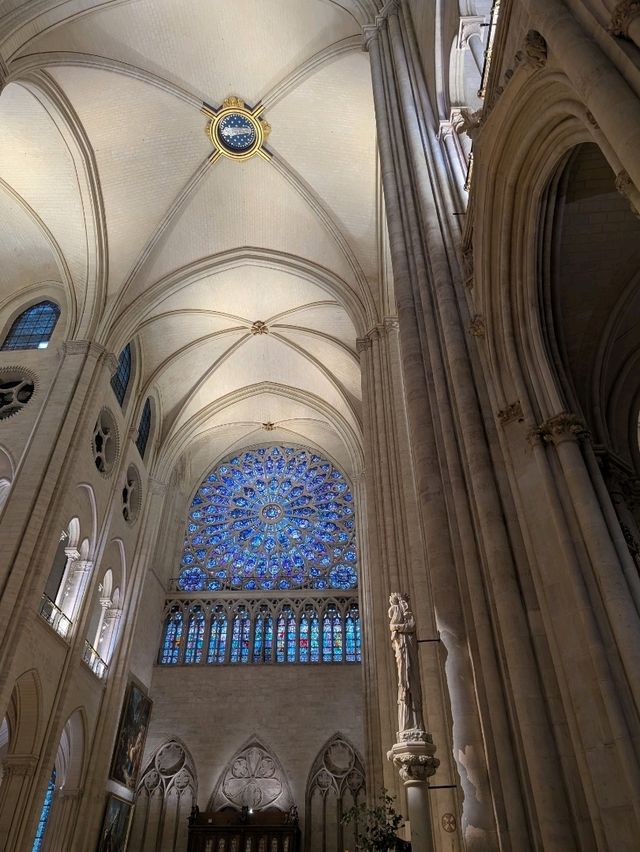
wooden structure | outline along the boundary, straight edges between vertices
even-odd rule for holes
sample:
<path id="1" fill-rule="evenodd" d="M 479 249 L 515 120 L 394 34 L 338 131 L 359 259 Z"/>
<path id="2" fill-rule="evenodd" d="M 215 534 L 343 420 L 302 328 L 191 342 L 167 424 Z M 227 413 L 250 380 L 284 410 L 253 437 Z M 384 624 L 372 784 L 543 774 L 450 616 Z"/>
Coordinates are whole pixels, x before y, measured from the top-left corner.
<path id="1" fill-rule="evenodd" d="M 252 812 L 245 808 L 240 811 L 228 808 L 215 812 L 194 812 L 189 821 L 188 852 L 300 852 L 300 834 L 296 818 L 290 814 L 274 809 Z"/>

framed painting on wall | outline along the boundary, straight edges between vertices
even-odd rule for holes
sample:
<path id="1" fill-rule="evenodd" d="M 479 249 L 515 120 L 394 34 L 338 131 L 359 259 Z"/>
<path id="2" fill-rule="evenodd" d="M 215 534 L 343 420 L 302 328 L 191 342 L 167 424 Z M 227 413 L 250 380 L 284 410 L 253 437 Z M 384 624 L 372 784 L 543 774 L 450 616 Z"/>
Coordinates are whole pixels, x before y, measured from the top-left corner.
<path id="1" fill-rule="evenodd" d="M 151 701 L 138 685 L 131 682 L 127 688 L 118 730 L 111 768 L 110 777 L 114 780 L 132 790 L 135 788 L 140 768 L 152 705 Z"/>
<path id="2" fill-rule="evenodd" d="M 127 843 L 132 807 L 132 803 L 110 793 L 108 798 L 98 846 L 97 852 L 125 852 Z"/>

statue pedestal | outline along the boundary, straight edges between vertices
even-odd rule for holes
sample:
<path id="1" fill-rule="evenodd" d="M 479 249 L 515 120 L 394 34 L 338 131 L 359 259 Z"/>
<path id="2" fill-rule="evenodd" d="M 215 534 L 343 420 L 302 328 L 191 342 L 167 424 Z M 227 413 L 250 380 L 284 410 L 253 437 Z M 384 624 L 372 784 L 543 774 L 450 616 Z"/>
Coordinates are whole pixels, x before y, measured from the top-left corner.
<path id="1" fill-rule="evenodd" d="M 386 755 L 398 769 L 406 790 L 409 820 L 411 833 L 411 844 L 412 852 L 434 852 L 435 848 L 434 844 L 428 795 L 428 778 L 434 774 L 440 762 L 434 755 L 436 749 L 430 734 L 420 730 L 398 732 L 398 741 Z"/>

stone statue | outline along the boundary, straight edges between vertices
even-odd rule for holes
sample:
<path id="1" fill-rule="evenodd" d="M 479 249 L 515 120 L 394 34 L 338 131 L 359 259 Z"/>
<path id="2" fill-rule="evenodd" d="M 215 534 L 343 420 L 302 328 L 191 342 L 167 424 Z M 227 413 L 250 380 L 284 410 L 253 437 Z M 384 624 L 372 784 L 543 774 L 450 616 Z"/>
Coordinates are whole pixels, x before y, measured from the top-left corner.
<path id="1" fill-rule="evenodd" d="M 391 640 L 395 655 L 398 674 L 398 734 L 411 731 L 426 731 L 422 714 L 422 696 L 418 656 L 415 619 L 409 607 L 408 596 L 393 592 L 390 597 L 388 614 L 390 622 Z"/>

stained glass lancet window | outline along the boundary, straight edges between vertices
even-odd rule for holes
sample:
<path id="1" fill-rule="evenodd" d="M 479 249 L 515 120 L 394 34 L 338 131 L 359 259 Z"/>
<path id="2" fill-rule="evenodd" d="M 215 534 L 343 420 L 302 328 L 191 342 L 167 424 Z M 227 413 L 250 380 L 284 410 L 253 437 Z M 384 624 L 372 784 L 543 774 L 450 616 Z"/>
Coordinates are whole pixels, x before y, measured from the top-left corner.
<path id="1" fill-rule="evenodd" d="M 17 350 L 46 348 L 49 342 L 60 314 L 60 308 L 54 302 L 45 300 L 24 310 L 14 321 L 2 345 L 1 350 Z"/>
<path id="2" fill-rule="evenodd" d="M 141 458 L 144 459 L 150 432 L 151 422 L 151 403 L 149 398 L 147 398 L 144 405 L 139 424 L 138 433 L 136 440 L 136 444 Z"/>
<path id="3" fill-rule="evenodd" d="M 195 607 L 192 611 L 189 617 L 188 627 L 185 650 L 185 657 L 184 661 L 186 664 L 199 663 L 202 658 L 204 640 L 205 622 L 205 616 L 201 607 Z"/>
<path id="4" fill-rule="evenodd" d="M 55 789 L 56 771 L 54 766 L 50 777 L 45 795 L 32 848 L 32 852 L 40 852 L 43 842 L 45 832 L 51 808 Z"/>
<path id="5" fill-rule="evenodd" d="M 132 360 L 130 344 L 127 344 L 120 354 L 118 360 L 118 366 L 114 374 L 111 379 L 111 385 L 120 405 L 122 407 L 131 375 L 131 366 Z"/>
<path id="6" fill-rule="evenodd" d="M 178 586 L 183 591 L 323 589 L 351 590 L 357 588 L 357 557 L 352 493 L 342 473 L 327 460 L 307 449 L 277 446 L 244 452 L 222 463 L 206 477 L 193 499 L 187 527 Z"/>
<path id="7" fill-rule="evenodd" d="M 163 664 L 174 664 L 178 663 L 182 639 L 183 625 L 183 616 L 179 607 L 175 606 L 166 618 L 160 662 Z"/>
<path id="8" fill-rule="evenodd" d="M 207 660 L 208 663 L 223 664 L 225 661 L 227 637 L 227 615 L 222 606 L 218 606 L 212 614 L 211 619 Z"/>

